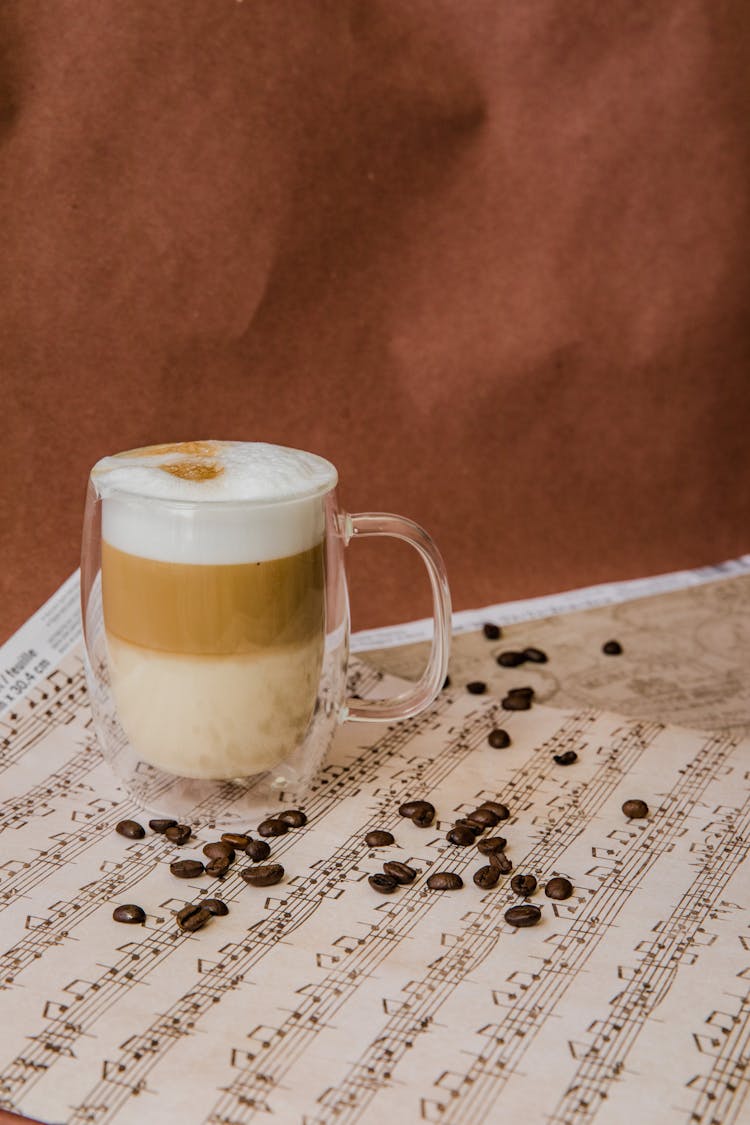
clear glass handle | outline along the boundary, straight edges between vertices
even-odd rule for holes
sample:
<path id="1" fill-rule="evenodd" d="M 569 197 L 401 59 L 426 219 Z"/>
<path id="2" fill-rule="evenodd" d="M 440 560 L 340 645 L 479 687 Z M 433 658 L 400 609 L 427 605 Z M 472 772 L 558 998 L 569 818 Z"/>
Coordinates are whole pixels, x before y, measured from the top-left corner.
<path id="1" fill-rule="evenodd" d="M 433 642 L 428 665 L 419 681 L 410 689 L 390 699 L 367 701 L 348 699 L 346 718 L 365 721 L 399 720 L 414 716 L 430 705 L 440 692 L 447 673 L 451 631 L 451 602 L 444 563 L 435 543 L 424 529 L 409 519 L 388 513 L 361 513 L 342 516 L 344 540 L 347 545 L 354 538 L 369 536 L 390 536 L 407 542 L 418 551 L 426 565 L 433 593 Z"/>

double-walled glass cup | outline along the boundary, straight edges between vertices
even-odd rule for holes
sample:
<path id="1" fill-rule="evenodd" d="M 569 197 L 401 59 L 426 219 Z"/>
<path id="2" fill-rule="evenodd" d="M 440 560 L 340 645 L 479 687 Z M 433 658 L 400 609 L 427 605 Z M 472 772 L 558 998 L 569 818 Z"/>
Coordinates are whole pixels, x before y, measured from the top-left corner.
<path id="1" fill-rule="evenodd" d="M 428 534 L 409 519 L 383 513 L 347 514 L 338 507 L 335 467 L 314 455 L 258 443 L 191 442 L 132 451 L 99 461 L 90 475 L 84 521 L 81 574 L 86 670 L 96 731 L 105 757 L 131 794 L 148 809 L 170 815 L 207 814 L 242 817 L 273 795 L 300 798 L 320 765 L 341 720 L 399 720 L 416 715 L 434 700 L 446 676 L 450 634 L 450 600 L 443 561 Z M 426 565 L 433 593 L 434 635 L 429 662 L 420 680 L 395 698 L 370 700 L 346 697 L 350 623 L 344 556 L 351 539 L 374 535 L 399 537 L 417 548 Z"/>

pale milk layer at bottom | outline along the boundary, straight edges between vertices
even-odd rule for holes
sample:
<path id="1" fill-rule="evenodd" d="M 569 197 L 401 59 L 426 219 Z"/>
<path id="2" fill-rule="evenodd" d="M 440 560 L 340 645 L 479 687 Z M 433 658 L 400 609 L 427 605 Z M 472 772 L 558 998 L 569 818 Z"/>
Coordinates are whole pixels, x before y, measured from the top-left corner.
<path id="1" fill-rule="evenodd" d="M 168 773 L 190 778 L 224 780 L 248 777 L 270 769 L 288 757 L 304 738 L 315 704 L 321 671 L 323 644 L 321 636 L 303 643 L 247 654 L 212 656 L 170 654 L 136 646 L 107 634 L 112 689 L 120 722 L 135 752 L 143 760 Z"/>

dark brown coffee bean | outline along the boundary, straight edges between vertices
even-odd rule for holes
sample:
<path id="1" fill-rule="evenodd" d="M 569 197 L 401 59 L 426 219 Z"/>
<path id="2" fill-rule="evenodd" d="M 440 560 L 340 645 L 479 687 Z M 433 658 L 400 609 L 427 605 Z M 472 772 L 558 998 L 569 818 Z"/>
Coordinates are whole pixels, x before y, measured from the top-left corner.
<path id="1" fill-rule="evenodd" d="M 623 651 L 621 644 L 616 640 L 611 640 L 602 645 L 602 653 L 609 655 L 620 655 Z"/>
<path id="2" fill-rule="evenodd" d="M 479 887 L 483 889 L 489 889 L 495 887 L 498 881 L 500 873 L 497 869 L 490 865 L 479 868 L 474 874 L 473 879 L 474 883 Z"/>
<path id="3" fill-rule="evenodd" d="M 429 802 L 422 800 L 408 800 L 400 805 L 398 811 L 400 816 L 407 818 L 411 818 L 417 813 L 424 811 L 431 811 L 433 816 L 435 812 L 434 806 Z"/>
<path id="4" fill-rule="evenodd" d="M 483 806 L 472 811 L 469 815 L 468 819 L 481 825 L 485 828 L 490 828 L 494 827 L 498 824 L 499 820 L 498 816 L 490 809 Z"/>
<path id="5" fill-rule="evenodd" d="M 266 865 L 244 869 L 241 873 L 243 880 L 250 885 L 263 887 L 273 885 L 280 882 L 284 875 L 284 867 L 280 864 L 270 864 Z"/>
<path id="6" fill-rule="evenodd" d="M 499 640 L 501 636 L 501 629 L 497 624 L 487 623 L 483 627 L 483 632 L 486 639 L 493 641 Z"/>
<path id="7" fill-rule="evenodd" d="M 200 861 L 187 859 L 173 861 L 170 865 L 170 870 L 172 874 L 179 878 L 195 878 L 204 874 L 205 870 L 204 864 Z"/>
<path id="8" fill-rule="evenodd" d="M 453 890 L 463 888 L 463 880 L 459 874 L 451 872 L 439 872 L 430 876 L 427 880 L 427 886 L 433 890 Z"/>
<path id="9" fill-rule="evenodd" d="M 376 891 L 383 894 L 389 894 L 394 892 L 398 884 L 396 880 L 390 875 L 383 873 L 376 873 L 368 877 L 369 885 Z"/>
<path id="10" fill-rule="evenodd" d="M 564 877 L 554 877 L 548 881 L 545 887 L 545 895 L 550 898 L 556 900 L 564 900 L 569 898 L 573 893 L 573 887 L 570 881 Z"/>
<path id="11" fill-rule="evenodd" d="M 645 818 L 648 814 L 649 810 L 647 805 L 643 800 L 637 799 L 629 799 L 624 802 L 622 806 L 622 812 L 630 819 L 636 819 Z"/>
<path id="12" fill-rule="evenodd" d="M 251 839 L 248 835 L 239 833 L 226 832 L 221 834 L 221 842 L 228 845 L 231 849 L 244 850 Z"/>
<path id="13" fill-rule="evenodd" d="M 510 737 L 505 729 L 495 728 L 490 733 L 488 737 L 488 742 L 491 747 L 497 749 L 503 749 L 508 747 L 511 743 Z"/>
<path id="14" fill-rule="evenodd" d="M 534 647 L 528 647 L 524 649 L 522 654 L 526 661 L 542 664 L 548 662 L 548 656 L 544 651 Z"/>
<path id="15" fill-rule="evenodd" d="M 465 825 L 456 825 L 447 832 L 446 839 L 452 844 L 462 847 L 472 845 L 475 840 L 475 835 L 471 828 Z"/>
<path id="16" fill-rule="evenodd" d="M 500 654 L 496 659 L 497 664 L 503 667 L 516 667 L 524 663 L 526 658 L 522 652 L 514 651 L 507 651 Z"/>
<path id="17" fill-rule="evenodd" d="M 466 688 L 470 694 L 479 695 L 484 694 L 487 689 L 486 683 L 481 681 L 474 681 L 467 683 Z"/>
<path id="18" fill-rule="evenodd" d="M 504 916 L 507 923 L 517 928 L 534 926 L 541 920 L 541 911 L 539 907 L 529 904 L 525 904 L 512 907 L 505 911 Z"/>
<path id="19" fill-rule="evenodd" d="M 121 821 L 117 824 L 115 829 L 118 834 L 129 839 L 141 839 L 145 837 L 145 830 L 139 823 L 133 820 L 126 819 Z"/>
<path id="20" fill-rule="evenodd" d="M 211 859 L 222 857 L 227 859 L 230 863 L 234 861 L 235 857 L 235 851 L 231 844 L 223 840 L 207 843 L 202 850 L 204 855 Z"/>
<path id="21" fill-rule="evenodd" d="M 537 888 L 537 879 L 532 875 L 517 874 L 511 880 L 511 888 L 517 895 L 525 897 L 534 893 Z"/>
<path id="22" fill-rule="evenodd" d="M 202 900 L 200 905 L 203 909 L 207 910 L 214 916 L 227 916 L 230 910 L 224 901 L 216 898 L 208 898 Z"/>
<path id="23" fill-rule="evenodd" d="M 446 675 L 445 679 L 442 686 L 442 690 L 448 689 L 451 685 L 451 680 L 450 675 Z"/>
<path id="24" fill-rule="evenodd" d="M 129 924 L 142 924 L 146 919 L 146 915 L 143 909 L 139 905 L 133 904 L 125 904 L 116 907 L 113 911 L 113 919 L 118 922 Z"/>
<path id="25" fill-rule="evenodd" d="M 416 878 L 417 872 L 412 868 L 406 864 L 399 861 L 386 861 L 383 865 L 384 872 L 395 880 L 399 884 L 407 884 L 412 882 Z"/>
<path id="26" fill-rule="evenodd" d="M 208 861 L 205 867 L 206 874 L 212 878 L 223 879 L 228 872 L 231 864 L 230 856 L 222 855 L 218 855 Z"/>
<path id="27" fill-rule="evenodd" d="M 506 695 L 501 701 L 501 707 L 507 711 L 524 711 L 530 709 L 531 705 L 531 698 L 527 695 Z"/>
<path id="28" fill-rule="evenodd" d="M 266 837 L 276 837 L 284 834 L 288 831 L 289 826 L 285 821 L 272 817 L 264 820 L 259 824 L 257 830 L 260 835 Z"/>
<path id="29" fill-rule="evenodd" d="M 182 930 L 188 932 L 194 932 L 204 927 L 212 919 L 212 914 L 208 909 L 204 909 L 202 905 L 193 904 L 189 904 L 176 913 L 176 921 Z"/>
<path id="30" fill-rule="evenodd" d="M 491 810 L 497 817 L 499 822 L 508 819 L 510 816 L 510 811 L 504 804 L 490 800 L 482 802 L 480 807 Z"/>
<path id="31" fill-rule="evenodd" d="M 365 837 L 366 844 L 371 848 L 376 848 L 389 846 L 394 844 L 395 840 L 393 834 L 384 830 L 374 830 L 367 833 Z"/>
<path id="32" fill-rule="evenodd" d="M 480 822 L 469 817 L 463 817 L 465 818 L 460 818 L 455 822 L 454 827 L 467 828 L 473 833 L 474 837 L 481 835 L 485 831 L 485 826 Z"/>
<path id="33" fill-rule="evenodd" d="M 501 851 L 496 851 L 488 854 L 489 864 L 496 868 L 501 875 L 508 875 L 513 869 L 513 864 L 505 852 Z"/>
<path id="34" fill-rule="evenodd" d="M 504 850 L 507 844 L 507 840 L 500 836 L 492 837 L 477 841 L 476 846 L 478 851 L 484 855 L 490 855 L 496 852 L 500 852 Z"/>
<path id="35" fill-rule="evenodd" d="M 176 827 L 177 821 L 173 819 L 153 819 L 149 821 L 149 826 L 153 832 L 161 834 L 165 833 L 169 828 Z"/>
<path id="36" fill-rule="evenodd" d="M 296 809 L 290 809 L 279 813 L 277 818 L 287 823 L 290 828 L 298 828 L 307 825 L 307 816 L 302 810 Z"/>
<path id="37" fill-rule="evenodd" d="M 573 764 L 578 760 L 578 756 L 576 752 L 572 750 L 568 750 L 558 755 L 554 755 L 553 759 L 555 763 L 561 766 L 567 766 Z"/>
<path id="38" fill-rule="evenodd" d="M 423 809 L 414 814 L 411 819 L 414 825 L 420 828 L 425 828 L 430 827 L 433 822 L 435 814 L 434 811 Z"/>
<path id="39" fill-rule="evenodd" d="M 192 830 L 190 826 L 182 824 L 178 824 L 165 830 L 165 837 L 177 845 L 182 845 L 188 842 L 192 834 Z"/>
<path id="40" fill-rule="evenodd" d="M 270 846 L 266 841 L 262 840 L 251 839 L 245 849 L 245 854 L 253 861 L 257 862 L 267 859 L 271 852 Z"/>
<path id="41" fill-rule="evenodd" d="M 505 694 L 509 697 L 528 697 L 529 699 L 533 699 L 535 694 L 533 687 L 527 686 L 520 686 L 509 689 Z"/>

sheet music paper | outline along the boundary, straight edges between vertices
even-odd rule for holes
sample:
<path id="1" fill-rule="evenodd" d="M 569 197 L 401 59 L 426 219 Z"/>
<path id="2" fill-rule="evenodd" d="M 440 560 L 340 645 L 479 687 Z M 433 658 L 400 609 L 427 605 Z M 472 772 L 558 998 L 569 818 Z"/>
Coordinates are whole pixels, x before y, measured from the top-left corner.
<path id="1" fill-rule="evenodd" d="M 114 824 L 136 814 L 93 745 L 79 653 L 72 653 L 22 700 L 0 716 L 0 1105 L 49 1122 L 182 1122 L 227 1125 L 261 1121 L 378 1125 L 387 1120 L 476 1125 L 500 1120 L 608 1125 L 627 1121 L 725 1123 L 748 1120 L 750 1029 L 750 744 L 731 733 L 700 733 L 587 708 L 504 713 L 496 699 L 450 690 L 427 715 L 395 727 L 346 725 L 305 807 L 310 824 L 272 842 L 272 857 L 286 868 L 285 882 L 267 889 L 247 887 L 234 869 L 225 882 L 175 880 L 167 865 L 176 856 L 196 856 L 221 826 L 216 808 L 196 809 L 194 846 L 176 848 L 158 834 L 133 842 L 114 834 Z M 565 903 L 534 895 L 543 919 L 535 928 L 513 931 L 502 914 L 516 900 L 505 878 L 490 892 L 475 887 L 470 876 L 484 861 L 473 848 L 457 848 L 444 840 L 452 820 L 488 797 L 507 802 L 513 816 L 500 827 L 517 872 L 570 877 L 576 893 Z M 193 935 L 179 932 L 172 915 L 184 902 L 222 896 L 231 912 Z M 388 857 L 405 860 L 419 870 L 417 881 L 385 898 L 366 883 Z M 439 823 L 421 830 L 396 814 L 405 797 L 427 797 L 437 806 Z M 430 892 L 425 877 L 439 869 L 460 872 L 466 883 L 460 892 Z M 116 925 L 111 909 L 124 902 L 139 902 L 148 914 L 145 926 Z M 398 845 L 372 852 L 362 838 L 371 827 L 392 829 Z M 652 811 L 646 820 L 627 822 L 620 805 L 631 796 L 646 800 Z M 502 752 L 488 747 L 487 732 L 497 724 L 509 731 L 513 744 Z M 376 688 L 374 673 L 359 669 L 356 688 L 364 695 Z M 575 748 L 580 760 L 568 768 L 555 765 L 552 754 Z"/>

